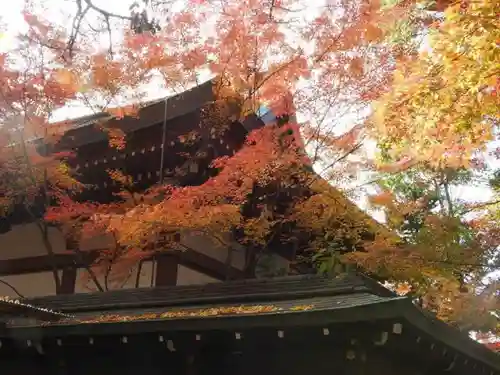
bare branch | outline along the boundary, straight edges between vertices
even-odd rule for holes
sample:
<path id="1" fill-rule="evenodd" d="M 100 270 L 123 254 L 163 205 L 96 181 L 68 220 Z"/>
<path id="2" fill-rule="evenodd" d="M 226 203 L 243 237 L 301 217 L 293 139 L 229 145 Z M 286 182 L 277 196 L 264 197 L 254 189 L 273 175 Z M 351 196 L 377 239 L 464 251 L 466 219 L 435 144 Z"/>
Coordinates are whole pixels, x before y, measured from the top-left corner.
<path id="1" fill-rule="evenodd" d="M 490 201 L 476 204 L 472 205 L 469 209 L 465 210 L 464 213 L 469 213 L 478 210 L 486 209 L 490 206 L 494 206 L 495 205 L 500 204 L 500 200 L 492 200 L 494 201 Z"/>
<path id="2" fill-rule="evenodd" d="M 88 7 L 97 12 L 101 14 L 106 18 L 117 18 L 119 19 L 131 21 L 133 19 L 129 16 L 126 16 L 110 12 L 107 11 L 97 6 L 90 0 L 84 0 Z"/>
<path id="3" fill-rule="evenodd" d="M 111 24 L 110 26 L 109 16 L 105 16 L 106 26 L 108 34 L 109 42 L 109 53 L 112 58 L 113 55 L 112 39 Z"/>
<path id="4" fill-rule="evenodd" d="M 73 20 L 71 33 L 70 38 L 67 45 L 68 52 L 70 57 L 72 56 L 73 48 L 79 33 L 80 29 L 81 23 L 88 11 L 89 11 L 90 7 L 88 5 L 84 10 L 82 7 L 81 0 L 77 0 L 77 12 Z"/>
<path id="5" fill-rule="evenodd" d="M 3 284 L 12 290 L 17 296 L 21 298 L 25 298 L 25 296 L 20 293 L 15 287 L 6 281 L 1 279 L 0 278 L 0 283 Z"/>

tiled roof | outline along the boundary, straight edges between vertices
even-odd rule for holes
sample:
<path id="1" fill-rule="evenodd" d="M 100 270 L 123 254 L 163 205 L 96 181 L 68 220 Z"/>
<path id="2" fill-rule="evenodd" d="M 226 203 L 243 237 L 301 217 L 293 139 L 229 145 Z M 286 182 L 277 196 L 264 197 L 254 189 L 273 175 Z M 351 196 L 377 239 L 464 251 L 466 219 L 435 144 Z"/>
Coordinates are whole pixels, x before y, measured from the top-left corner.
<path id="1" fill-rule="evenodd" d="M 237 303 L 275 301 L 331 295 L 371 291 L 364 280 L 358 277 L 348 276 L 332 278 L 309 275 L 269 279 L 238 281 L 200 285 L 148 288 L 121 290 L 102 293 L 79 294 L 47 297 L 31 299 L 26 302 L 35 305 L 40 305 L 64 312 L 71 312 L 156 307 L 195 305 L 222 303 Z M 391 293 L 380 286 L 379 290 L 386 295 Z"/>
<path id="2" fill-rule="evenodd" d="M 84 323 L 112 323 L 160 320 L 170 320 L 217 317 L 275 315 L 308 311 L 316 312 L 330 310 L 338 310 L 378 304 L 384 302 L 402 300 L 375 282 L 358 276 L 344 276 L 333 278 L 309 275 L 270 279 L 258 279 L 201 285 L 149 288 L 121 290 L 102 293 L 64 295 L 36 298 L 23 301 L 26 305 L 38 306 L 72 316 L 51 322 L 52 325 L 72 325 Z M 27 326 L 27 321 L 14 319 L 9 322 L 11 326 Z M 30 326 L 39 323 L 28 322 Z"/>
<path id="3" fill-rule="evenodd" d="M 50 308 L 68 314 L 73 317 L 41 324 L 47 337 L 119 334 L 190 329 L 210 330 L 246 328 L 280 325 L 292 326 L 364 320 L 371 316 L 374 320 L 388 318 L 387 314 L 392 316 L 401 302 L 407 302 L 407 298 L 397 296 L 370 280 L 355 276 L 347 276 L 332 278 L 309 275 L 282 278 L 239 281 L 192 286 L 133 289 L 102 293 L 80 294 L 32 299 L 29 303 Z M 39 333 L 40 323 L 14 319 L 9 322 L 9 327 L 16 330 L 16 334 L 29 335 L 32 328 Z"/>
<path id="4" fill-rule="evenodd" d="M 382 297 L 367 293 L 356 293 L 335 296 L 284 300 L 275 302 L 271 301 L 239 303 L 221 303 L 197 305 L 190 305 L 147 308 L 134 308 L 103 312 L 98 315 L 93 311 L 75 313 L 73 317 L 56 322 L 54 324 L 97 323 L 109 323 L 132 322 L 159 320 L 171 320 L 228 317 L 267 315 L 275 315 L 308 311 L 321 311 L 345 309 L 388 302 L 401 298 L 393 297 Z"/>

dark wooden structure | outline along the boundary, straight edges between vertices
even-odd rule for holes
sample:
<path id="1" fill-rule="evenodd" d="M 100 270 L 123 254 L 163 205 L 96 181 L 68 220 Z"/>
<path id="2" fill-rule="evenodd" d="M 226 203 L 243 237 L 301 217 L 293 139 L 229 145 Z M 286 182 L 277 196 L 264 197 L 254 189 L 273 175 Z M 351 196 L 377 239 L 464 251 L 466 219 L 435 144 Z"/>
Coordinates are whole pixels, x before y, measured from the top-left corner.
<path id="1" fill-rule="evenodd" d="M 112 193 L 117 191 L 115 184 L 109 177 L 107 171 L 115 169 L 133 178 L 136 190 L 143 190 L 159 182 L 162 173 L 162 181 L 180 185 L 195 185 L 204 182 L 208 176 L 209 170 L 208 166 L 213 159 L 225 155 L 230 155 L 242 146 L 249 127 L 260 127 L 265 124 L 257 118 L 249 118 L 244 122 L 230 120 L 231 115 L 227 113 L 217 118 L 218 133 L 213 133 L 214 125 L 210 122 L 213 116 L 218 80 L 214 79 L 172 97 L 141 104 L 136 114 L 119 118 L 103 113 L 72 120 L 66 130 L 61 140 L 53 147 L 53 151 L 71 150 L 75 156 L 69 160 L 70 164 L 78 174 L 81 181 L 93 187 L 85 192 L 81 199 L 108 202 L 114 199 Z M 125 148 L 119 149 L 109 147 L 109 129 L 117 129 L 125 134 Z M 235 116 L 238 108 L 234 108 Z"/>
<path id="2" fill-rule="evenodd" d="M 4 375 L 64 375 L 155 374 L 280 374 L 327 373 L 332 374 L 431 375 L 446 374 L 465 375 L 500 375 L 500 357 L 460 332 L 420 311 L 408 298 L 396 296 L 372 280 L 358 276 L 327 278 L 312 276 L 301 276 L 192 286 L 114 291 L 106 293 L 49 297 L 26 301 L 31 304 L 57 310 L 72 316 L 56 322 L 29 322 L 12 318 L 0 332 L 0 369 Z"/>

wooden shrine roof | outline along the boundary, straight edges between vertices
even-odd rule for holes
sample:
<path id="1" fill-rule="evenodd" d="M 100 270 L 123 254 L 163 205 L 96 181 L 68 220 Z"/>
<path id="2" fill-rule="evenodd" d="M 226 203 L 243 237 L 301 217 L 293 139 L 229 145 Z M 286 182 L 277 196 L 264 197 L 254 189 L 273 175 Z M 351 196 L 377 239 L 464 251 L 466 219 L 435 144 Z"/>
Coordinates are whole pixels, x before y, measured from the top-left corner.
<path id="1" fill-rule="evenodd" d="M 301 275 L 267 279 L 252 279 L 199 285 L 130 289 L 125 289 L 101 293 L 93 293 L 53 296 L 30 299 L 26 302 L 35 305 L 41 305 L 65 312 L 77 313 L 84 311 L 105 311 L 125 309 L 139 309 L 143 308 L 194 305 L 203 305 L 217 303 L 235 303 L 271 301 L 306 298 L 314 296 L 335 295 L 359 292 L 369 292 L 376 287 L 378 290 L 377 294 L 389 297 L 395 296 L 391 292 L 375 282 L 370 280 L 371 287 L 367 287 L 367 281 L 360 277 L 348 276 L 335 278 L 321 277 L 314 275 Z"/>
<path id="2" fill-rule="evenodd" d="M 500 373 L 500 357 L 482 345 L 470 339 L 467 335 L 424 313 L 407 298 L 397 296 L 374 281 L 365 277 L 352 275 L 333 278 L 308 275 L 268 279 L 240 281 L 202 285 L 122 290 L 113 292 L 59 296 L 31 299 L 27 303 L 61 311 L 74 317 L 40 325 L 13 320 L 7 327 L 6 334 L 11 338 L 29 340 L 40 337 L 58 339 L 66 337 L 92 337 L 92 340 L 104 335 L 128 335 L 176 332 L 238 331 L 269 328 L 285 330 L 300 327 L 326 327 L 337 324 L 372 322 L 393 322 L 397 334 L 404 332 L 417 332 L 416 346 L 421 340 L 428 342 L 430 348 L 440 347 L 443 352 L 452 352 L 488 370 L 490 374 Z"/>
<path id="3" fill-rule="evenodd" d="M 52 124 L 55 133 L 64 133 L 58 147 L 65 148 L 73 148 L 106 140 L 109 136 L 97 127 L 93 126 L 100 122 L 111 122 L 113 127 L 118 127 L 126 133 L 130 133 L 177 118 L 198 110 L 215 99 L 214 89 L 219 83 L 219 77 L 214 78 L 173 96 L 148 101 L 135 104 L 140 108 L 135 116 L 126 116 L 121 118 L 106 112 L 97 113 L 63 121 Z M 243 127 L 249 132 L 264 125 L 268 121 L 272 121 L 274 115 L 269 111 L 260 116 L 252 113 L 246 116 L 242 121 Z"/>
<path id="4" fill-rule="evenodd" d="M 150 101 L 140 104 L 139 112 L 134 116 L 127 116 L 120 118 L 104 112 L 85 116 L 52 124 L 55 128 L 59 127 L 64 134 L 62 138 L 59 142 L 59 147 L 66 148 L 71 148 L 80 147 L 84 145 L 106 140 L 108 136 L 105 132 L 93 126 L 100 121 L 109 122 L 113 122 L 112 126 L 117 127 L 126 133 L 134 132 L 148 127 L 162 123 L 164 120 L 169 121 L 197 110 L 213 100 L 214 96 L 213 90 L 214 80 L 210 80 L 195 87 L 173 96 Z M 165 102 L 167 106 L 165 114 Z"/>

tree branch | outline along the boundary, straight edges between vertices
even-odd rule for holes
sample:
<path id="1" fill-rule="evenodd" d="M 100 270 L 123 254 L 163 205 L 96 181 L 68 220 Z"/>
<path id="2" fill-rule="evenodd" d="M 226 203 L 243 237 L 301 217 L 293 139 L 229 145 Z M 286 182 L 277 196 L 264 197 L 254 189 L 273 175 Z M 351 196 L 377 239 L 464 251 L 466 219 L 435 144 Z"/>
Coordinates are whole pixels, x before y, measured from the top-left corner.
<path id="1" fill-rule="evenodd" d="M 90 7 L 88 6 L 83 10 L 81 0 L 77 0 L 77 12 L 73 20 L 70 38 L 68 42 L 67 47 L 70 57 L 72 56 L 73 48 L 80 30 L 81 23 L 85 16 L 88 11 L 89 11 Z"/>
<path id="2" fill-rule="evenodd" d="M 500 204 L 500 199 L 498 200 L 497 200 L 481 203 L 474 205 L 468 209 L 463 212 L 464 214 L 469 213 L 476 210 L 483 209 L 488 208 L 486 207 L 492 206 L 498 204 Z"/>
<path id="3" fill-rule="evenodd" d="M 90 0 L 84 0 L 88 7 L 93 10 L 108 18 L 116 18 L 124 20 L 128 20 L 131 21 L 132 19 L 131 17 L 109 12 L 97 6 Z"/>
<path id="4" fill-rule="evenodd" d="M 0 283 L 3 284 L 9 288 L 16 293 L 17 296 L 21 298 L 25 298 L 25 296 L 20 293 L 15 287 L 6 281 L 1 279 L 0 278 Z"/>
<path id="5" fill-rule="evenodd" d="M 106 16 L 105 18 L 107 31 L 109 40 L 109 53 L 112 58 L 113 54 L 113 50 L 112 43 L 113 43 L 112 36 L 111 27 L 109 19 L 109 16 Z"/>
<path id="6" fill-rule="evenodd" d="M 426 262 L 431 263 L 435 263 L 446 264 L 454 266 L 460 266 L 473 267 L 482 268 L 495 269 L 497 268 L 495 264 L 491 264 L 479 263 L 457 262 L 450 260 L 425 260 Z"/>
<path id="7" fill-rule="evenodd" d="M 321 178 L 321 175 L 336 164 L 344 160 L 350 156 L 352 154 L 353 154 L 363 146 L 363 140 L 360 140 L 357 144 L 353 145 L 352 148 L 337 158 L 331 163 L 325 167 L 318 173 L 316 173 L 314 177 L 307 186 L 309 187 L 319 178 Z"/>
<path id="8" fill-rule="evenodd" d="M 454 210 L 453 203 L 449 187 L 449 178 L 448 174 L 444 174 L 442 183 L 444 188 L 445 196 L 448 209 L 448 214 L 451 216 L 455 215 L 454 214 Z"/>

